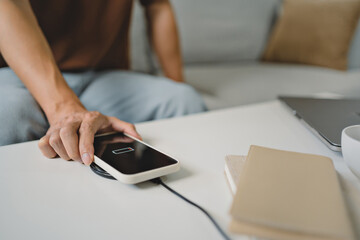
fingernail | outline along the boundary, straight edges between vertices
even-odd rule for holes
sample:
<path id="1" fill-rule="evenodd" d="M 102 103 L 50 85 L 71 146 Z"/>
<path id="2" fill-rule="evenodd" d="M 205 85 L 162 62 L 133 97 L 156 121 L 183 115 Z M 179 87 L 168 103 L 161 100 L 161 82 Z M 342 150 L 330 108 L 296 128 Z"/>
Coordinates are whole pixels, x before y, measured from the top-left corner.
<path id="1" fill-rule="evenodd" d="M 89 166 L 91 163 L 91 158 L 89 154 L 88 153 L 84 153 L 83 155 L 82 153 L 82 161 L 85 165 Z"/>

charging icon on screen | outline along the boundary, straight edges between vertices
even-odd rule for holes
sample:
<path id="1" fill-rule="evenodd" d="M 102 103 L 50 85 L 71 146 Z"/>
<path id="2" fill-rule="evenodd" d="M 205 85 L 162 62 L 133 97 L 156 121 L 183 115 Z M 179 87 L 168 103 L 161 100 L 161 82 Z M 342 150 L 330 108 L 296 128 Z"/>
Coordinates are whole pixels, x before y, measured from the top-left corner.
<path id="1" fill-rule="evenodd" d="M 117 155 L 119 154 L 123 154 L 125 153 L 134 151 L 134 149 L 130 147 L 126 147 L 126 148 L 117 149 L 112 151 L 112 153 Z"/>

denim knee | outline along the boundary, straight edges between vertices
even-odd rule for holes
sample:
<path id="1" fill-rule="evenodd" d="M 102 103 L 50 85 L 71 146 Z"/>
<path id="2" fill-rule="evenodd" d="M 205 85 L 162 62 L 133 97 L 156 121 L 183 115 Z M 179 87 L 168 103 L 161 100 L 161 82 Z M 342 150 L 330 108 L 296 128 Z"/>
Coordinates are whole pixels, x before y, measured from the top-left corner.
<path id="1" fill-rule="evenodd" d="M 177 90 L 174 95 L 172 99 L 172 104 L 174 104 L 176 108 L 179 115 L 184 115 L 197 113 L 201 112 L 206 111 L 206 107 L 202 98 L 196 91 L 194 88 L 189 85 L 185 84 L 182 84 L 177 86 Z"/>
<path id="2" fill-rule="evenodd" d="M 46 132 L 48 125 L 45 117 L 40 108 L 25 89 L 16 89 L 18 90 L 22 90 L 20 95 L 18 91 L 10 91 L 9 88 L 7 92 L 1 91 L 0 92 L 0 146 L 5 145 L 38 139 Z"/>
<path id="3" fill-rule="evenodd" d="M 164 90 L 162 102 L 162 111 L 158 111 L 162 116 L 158 118 L 163 118 L 174 117 L 192 114 L 202 112 L 207 110 L 204 102 L 200 95 L 194 90 L 194 88 L 189 85 L 181 83 L 171 85 L 173 86 L 169 86 Z"/>

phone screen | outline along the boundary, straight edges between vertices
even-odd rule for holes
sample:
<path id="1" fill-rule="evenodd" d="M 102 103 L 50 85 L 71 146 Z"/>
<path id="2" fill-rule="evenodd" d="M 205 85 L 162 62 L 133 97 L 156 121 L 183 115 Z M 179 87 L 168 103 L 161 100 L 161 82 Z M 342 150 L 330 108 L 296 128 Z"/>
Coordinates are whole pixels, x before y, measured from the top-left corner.
<path id="1" fill-rule="evenodd" d="M 177 163 L 176 160 L 144 144 L 126 136 L 122 133 L 114 133 L 114 134 L 96 137 L 94 141 L 95 155 L 102 160 L 123 174 L 135 174 L 171 165 Z"/>

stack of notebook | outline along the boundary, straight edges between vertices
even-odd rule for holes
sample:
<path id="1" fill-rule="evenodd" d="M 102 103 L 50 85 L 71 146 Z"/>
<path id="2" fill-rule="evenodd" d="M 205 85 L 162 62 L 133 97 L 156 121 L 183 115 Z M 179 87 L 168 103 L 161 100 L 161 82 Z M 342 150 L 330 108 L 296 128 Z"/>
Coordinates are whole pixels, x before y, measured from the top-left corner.
<path id="1" fill-rule="evenodd" d="M 333 164 L 330 158 L 322 156 L 283 151 L 256 146 L 251 146 L 248 156 L 226 156 L 225 172 L 230 188 L 234 195 L 234 199 L 230 211 L 232 218 L 229 228 L 231 232 L 273 239 L 299 240 L 308 239 L 315 240 L 334 239 L 350 240 L 354 238 L 341 190 Z"/>

